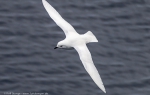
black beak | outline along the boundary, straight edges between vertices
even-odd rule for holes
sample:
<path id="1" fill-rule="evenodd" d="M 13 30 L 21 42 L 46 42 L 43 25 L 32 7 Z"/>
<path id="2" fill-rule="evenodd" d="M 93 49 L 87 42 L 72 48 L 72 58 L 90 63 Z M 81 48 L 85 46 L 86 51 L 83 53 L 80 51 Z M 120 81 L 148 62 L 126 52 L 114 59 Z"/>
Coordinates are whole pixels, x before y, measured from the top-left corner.
<path id="1" fill-rule="evenodd" d="M 55 49 L 59 48 L 57 47 L 53 48 Z"/>

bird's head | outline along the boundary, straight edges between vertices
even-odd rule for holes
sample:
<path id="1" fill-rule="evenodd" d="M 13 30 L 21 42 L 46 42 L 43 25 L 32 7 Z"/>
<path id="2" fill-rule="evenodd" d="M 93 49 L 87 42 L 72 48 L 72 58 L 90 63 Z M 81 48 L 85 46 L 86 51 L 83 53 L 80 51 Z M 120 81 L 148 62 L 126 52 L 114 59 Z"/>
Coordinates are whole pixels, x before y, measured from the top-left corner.
<path id="1" fill-rule="evenodd" d="M 69 47 L 66 42 L 67 41 L 62 40 L 64 41 L 62 41 L 58 42 L 57 46 L 53 49 L 62 48 L 68 48 Z"/>

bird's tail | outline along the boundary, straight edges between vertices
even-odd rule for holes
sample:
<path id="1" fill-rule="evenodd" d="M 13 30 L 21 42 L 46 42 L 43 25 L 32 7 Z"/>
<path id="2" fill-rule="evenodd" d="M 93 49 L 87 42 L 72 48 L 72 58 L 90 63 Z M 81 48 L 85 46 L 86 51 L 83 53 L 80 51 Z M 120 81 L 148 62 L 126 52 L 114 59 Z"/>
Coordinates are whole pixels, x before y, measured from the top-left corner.
<path id="1" fill-rule="evenodd" d="M 85 39 L 87 43 L 94 42 L 98 42 L 98 41 L 94 34 L 90 31 L 88 31 L 88 32 L 84 34 Z"/>

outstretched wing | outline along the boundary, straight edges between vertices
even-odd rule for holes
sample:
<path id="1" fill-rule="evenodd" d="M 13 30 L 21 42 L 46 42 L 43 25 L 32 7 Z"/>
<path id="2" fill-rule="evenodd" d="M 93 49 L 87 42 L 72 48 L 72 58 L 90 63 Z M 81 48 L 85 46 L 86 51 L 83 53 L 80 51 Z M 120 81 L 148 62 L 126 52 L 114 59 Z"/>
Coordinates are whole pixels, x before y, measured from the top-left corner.
<path id="1" fill-rule="evenodd" d="M 102 91 L 106 93 L 106 91 L 100 76 L 95 66 L 94 65 L 93 61 L 92 60 L 91 54 L 88 49 L 86 45 L 87 44 L 79 46 L 74 47 L 77 51 L 80 57 L 80 59 L 82 62 L 86 70 L 89 74 L 93 80 Z"/>
<path id="2" fill-rule="evenodd" d="M 58 12 L 45 0 L 42 0 L 44 6 L 49 15 L 54 21 L 64 32 L 66 36 L 69 34 L 77 34 L 77 33 L 73 27 L 74 26 L 71 26 L 68 22 L 64 20 Z"/>

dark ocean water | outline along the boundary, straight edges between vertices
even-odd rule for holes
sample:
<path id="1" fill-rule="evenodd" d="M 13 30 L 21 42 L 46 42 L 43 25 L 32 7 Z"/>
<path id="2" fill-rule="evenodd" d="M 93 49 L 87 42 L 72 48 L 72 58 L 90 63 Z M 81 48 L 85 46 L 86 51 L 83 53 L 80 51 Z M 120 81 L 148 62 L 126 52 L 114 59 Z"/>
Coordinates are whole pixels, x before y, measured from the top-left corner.
<path id="1" fill-rule="evenodd" d="M 22 93 L 19 95 L 41 95 L 39 94 L 27 94 L 30 93 L 49 93 L 46 95 L 150 95 L 150 0 L 47 0 L 62 16 L 66 20 L 71 24 L 72 24 L 78 33 L 85 33 L 89 30 L 94 33 L 99 41 L 98 43 L 92 43 L 88 45 L 90 51 L 93 57 L 93 60 L 100 74 L 106 89 L 107 93 L 105 94 L 101 91 L 86 72 L 82 64 L 76 51 L 74 50 L 64 50 L 58 49 L 56 50 L 52 49 L 56 46 L 57 42 L 65 38 L 63 31 L 57 26 L 49 16 L 44 8 L 41 0 L 0 0 L 0 91 L 1 95 L 18 95 L 16 93 Z"/>

